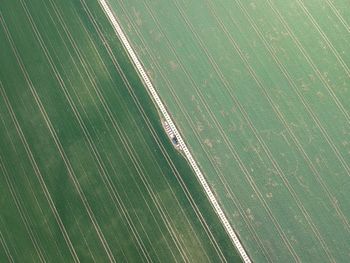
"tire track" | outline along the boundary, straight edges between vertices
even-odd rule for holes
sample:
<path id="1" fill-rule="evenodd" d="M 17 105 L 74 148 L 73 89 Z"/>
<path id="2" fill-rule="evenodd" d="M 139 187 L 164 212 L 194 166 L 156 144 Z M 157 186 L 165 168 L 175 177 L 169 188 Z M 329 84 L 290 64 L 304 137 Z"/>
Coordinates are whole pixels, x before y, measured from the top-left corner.
<path id="1" fill-rule="evenodd" d="M 133 99 L 153 137 L 157 143 L 161 151 L 166 158 L 167 161 L 178 181 L 180 185 L 196 214 L 199 220 L 204 228 L 206 232 L 209 236 L 213 237 L 209 227 L 204 220 L 197 206 L 191 196 L 179 173 L 178 172 L 175 167 L 160 141 L 159 137 L 156 134 L 155 130 L 151 125 L 145 112 L 133 91 L 128 81 L 123 72 L 119 72 L 122 75 L 129 92 Z M 115 57 L 107 41 L 104 37 L 102 33 L 100 35 L 102 41 L 105 45 L 107 50 L 114 65 L 118 72 L 121 70 Z M 223 258 L 222 252 L 217 244 L 216 240 L 210 240 L 216 244 L 219 255 Z M 168 183 L 169 188 L 171 191 L 175 200 L 179 205 L 179 201 L 172 189 Z M 187 216 L 180 205 L 179 206 L 183 213 L 192 230 L 193 228 L 188 219 Z M 197 239 L 200 244 L 200 242 L 194 229 L 193 232 Z M 149 148 L 145 141 L 150 153 L 153 155 L 153 153 Z M 163 178 L 167 178 L 165 174 L 162 171 Z M 157 161 L 158 168 L 161 169 Z M 205 250 L 202 252 L 206 254 Z M 138 130 L 139 130 L 138 126 L 136 125 Z M 142 134 L 141 130 L 139 134 Z"/>
<path id="2" fill-rule="evenodd" d="M 10 42 L 18 63 L 32 95 L 38 107 L 48 129 L 59 153 L 66 167 L 68 174 L 70 177 L 84 206 L 88 215 L 103 246 L 108 257 L 111 262 L 115 262 L 115 260 L 101 230 L 84 193 L 77 179 L 73 169 L 67 156 L 56 132 L 50 120 L 39 96 L 31 80 L 29 75 L 19 54 L 17 49 L 13 43 L 12 36 L 8 35 L 8 39 Z M 34 26 L 30 16 L 28 15 L 28 11 L 25 4 L 22 0 L 21 3 L 32 26 Z M 33 29 L 36 34 L 38 33 L 34 27 Z"/>
<path id="3" fill-rule="evenodd" d="M 279 68 L 282 73 L 305 108 L 309 115 L 315 123 L 326 140 L 328 144 L 327 138 L 329 137 L 328 133 L 324 133 L 326 131 L 322 125 L 318 118 L 309 105 L 304 97 L 298 89 L 296 84 L 289 73 L 285 66 L 281 63 L 277 56 L 274 54 L 273 49 L 263 35 L 247 11 L 243 6 L 240 1 L 236 1 L 242 12 L 246 17 L 252 27 Z M 296 136 L 285 120 L 282 115 L 280 119 L 290 136 L 305 160 L 314 174 L 319 183 L 325 192 L 328 198 L 335 210 L 339 217 L 342 221 L 348 232 L 350 231 L 350 225 L 347 218 L 342 211 L 339 206 L 335 201 L 336 199 L 327 186 L 322 177 L 313 163 L 310 157 L 309 157 Z M 332 148 L 332 144 L 328 145 Z M 233 22 L 233 19 L 230 15 L 230 17 Z"/>

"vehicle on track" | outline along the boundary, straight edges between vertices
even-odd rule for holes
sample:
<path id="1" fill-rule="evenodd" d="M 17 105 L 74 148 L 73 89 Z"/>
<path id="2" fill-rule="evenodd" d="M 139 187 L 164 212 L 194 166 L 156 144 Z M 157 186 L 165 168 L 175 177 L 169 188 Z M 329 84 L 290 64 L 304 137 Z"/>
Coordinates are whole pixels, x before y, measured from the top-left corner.
<path id="1" fill-rule="evenodd" d="M 178 139 L 174 133 L 172 129 L 168 123 L 167 121 L 163 121 L 162 123 L 165 130 L 168 136 L 172 143 L 175 147 L 177 149 L 181 150 L 181 147 L 179 143 Z"/>

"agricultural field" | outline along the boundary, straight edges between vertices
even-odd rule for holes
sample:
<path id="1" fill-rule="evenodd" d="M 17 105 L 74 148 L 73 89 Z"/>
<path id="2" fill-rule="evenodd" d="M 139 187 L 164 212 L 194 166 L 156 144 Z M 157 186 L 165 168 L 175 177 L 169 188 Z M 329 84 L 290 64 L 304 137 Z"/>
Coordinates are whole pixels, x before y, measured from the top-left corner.
<path id="1" fill-rule="evenodd" d="M 165 1 L 109 0 L 110 5 L 147 71 L 157 91 L 171 113 L 184 138 L 253 262 L 347 262 L 350 257 L 350 125 L 350 10 L 348 1 L 342 0 L 242 1 L 207 0 L 191 1 L 169 0 Z"/>
<path id="2" fill-rule="evenodd" d="M 2 0 L 0 4 L 0 224 L 0 262 L 230 262 L 240 262 L 240 258 L 185 159 L 173 146 L 165 133 L 157 110 L 102 9 L 97 1 L 73 0 Z"/>

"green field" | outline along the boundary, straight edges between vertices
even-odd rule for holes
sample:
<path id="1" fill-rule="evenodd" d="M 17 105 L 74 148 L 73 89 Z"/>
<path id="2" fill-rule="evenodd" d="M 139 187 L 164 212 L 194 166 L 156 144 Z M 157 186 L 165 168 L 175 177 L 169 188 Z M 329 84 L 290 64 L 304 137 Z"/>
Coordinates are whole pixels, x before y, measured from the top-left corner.
<path id="1" fill-rule="evenodd" d="M 164 131 L 157 111 L 97 1 L 73 0 L 1 0 L 0 5 L 0 226 L 0 262 L 221 262 L 239 262 L 240 259 L 183 156 L 173 148 Z"/>
<path id="2" fill-rule="evenodd" d="M 144 65 L 161 97 L 167 106 L 190 148 L 252 259 L 256 262 L 347 262 L 350 257 L 350 141 L 350 13 L 349 2 L 344 0 L 242 1 L 207 0 L 193 1 L 170 0 L 166 1 L 109 0 L 116 15 Z"/>

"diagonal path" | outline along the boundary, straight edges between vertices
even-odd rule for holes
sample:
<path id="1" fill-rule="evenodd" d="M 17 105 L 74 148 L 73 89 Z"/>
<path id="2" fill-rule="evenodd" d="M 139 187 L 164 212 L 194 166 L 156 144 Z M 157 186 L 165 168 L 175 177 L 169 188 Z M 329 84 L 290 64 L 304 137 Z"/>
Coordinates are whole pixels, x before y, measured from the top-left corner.
<path id="1" fill-rule="evenodd" d="M 164 105 L 160 99 L 158 95 L 138 58 L 132 48 L 110 8 L 105 0 L 98 0 L 101 6 L 108 17 L 110 21 L 113 26 L 118 37 L 122 42 L 125 48 L 136 67 L 137 71 L 142 78 L 149 92 L 163 116 L 173 131 L 175 135 L 178 139 L 179 144 L 187 159 L 195 173 L 198 179 L 205 191 L 215 211 L 219 217 L 226 231 L 233 242 L 244 262 L 250 263 L 251 261 L 223 211 L 210 188 L 206 180 L 193 157 L 171 118 Z"/>

